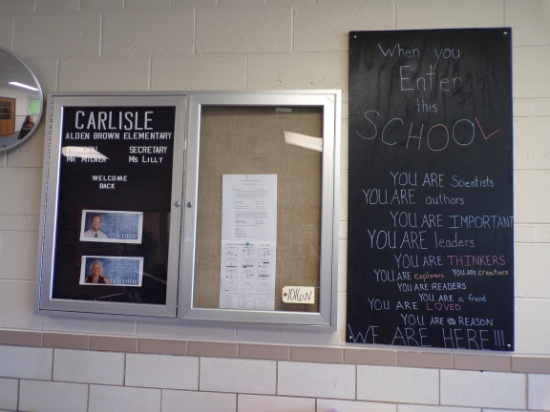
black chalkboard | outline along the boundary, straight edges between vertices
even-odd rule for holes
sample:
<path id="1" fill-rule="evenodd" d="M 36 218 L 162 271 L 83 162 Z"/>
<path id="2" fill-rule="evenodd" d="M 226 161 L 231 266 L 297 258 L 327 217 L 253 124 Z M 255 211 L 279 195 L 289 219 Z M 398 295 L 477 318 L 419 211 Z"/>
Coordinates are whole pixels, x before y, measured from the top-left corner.
<path id="1" fill-rule="evenodd" d="M 355 32 L 350 32 L 349 190 L 347 342 L 481 350 L 510 351 L 514 349 L 512 100 L 511 93 L 511 29 L 501 28 Z"/>

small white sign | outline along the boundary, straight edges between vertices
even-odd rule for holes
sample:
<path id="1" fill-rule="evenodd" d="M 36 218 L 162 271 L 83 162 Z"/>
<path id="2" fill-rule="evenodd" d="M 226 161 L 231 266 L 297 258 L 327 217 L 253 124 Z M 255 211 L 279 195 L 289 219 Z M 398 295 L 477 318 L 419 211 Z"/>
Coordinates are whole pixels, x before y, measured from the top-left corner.
<path id="1" fill-rule="evenodd" d="M 315 304 L 315 288 L 306 286 L 284 286 L 282 293 L 282 299 L 284 303 L 295 304 Z"/>

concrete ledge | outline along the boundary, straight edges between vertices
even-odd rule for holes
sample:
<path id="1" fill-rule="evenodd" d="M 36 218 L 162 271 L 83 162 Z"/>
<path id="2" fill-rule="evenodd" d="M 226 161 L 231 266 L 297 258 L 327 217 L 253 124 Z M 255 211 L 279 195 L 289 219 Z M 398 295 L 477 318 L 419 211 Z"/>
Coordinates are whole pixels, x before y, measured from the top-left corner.
<path id="1" fill-rule="evenodd" d="M 392 366 L 480 371 L 511 372 L 534 374 L 550 374 L 550 357 L 507 354 L 492 352 L 455 353 L 451 350 L 432 351 L 413 349 L 404 351 L 402 347 L 391 349 L 368 346 L 363 347 L 349 346 L 284 345 L 242 342 L 200 341 L 171 339 L 61 333 L 12 330 L 0 330 L 0 345 L 104 351 L 134 353 L 165 354 L 219 358 L 233 358 L 340 364 Z"/>

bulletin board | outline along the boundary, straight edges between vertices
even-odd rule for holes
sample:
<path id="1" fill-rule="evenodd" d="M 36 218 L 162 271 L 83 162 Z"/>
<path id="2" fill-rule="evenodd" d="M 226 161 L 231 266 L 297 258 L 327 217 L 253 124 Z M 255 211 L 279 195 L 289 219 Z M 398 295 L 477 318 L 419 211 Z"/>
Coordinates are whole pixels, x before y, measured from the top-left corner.
<path id="1" fill-rule="evenodd" d="M 322 136 L 322 107 L 294 107 L 282 108 L 270 107 L 247 107 L 207 106 L 202 110 L 199 183 L 196 265 L 194 303 L 198 307 L 219 308 L 219 294 L 211 292 L 219 289 L 221 264 L 220 247 L 222 204 L 222 176 L 228 174 L 276 174 L 278 179 L 277 208 L 276 293 L 275 310 L 319 311 L 320 274 L 322 152 L 285 143 L 284 132 L 288 130 L 310 136 Z M 316 297 L 311 305 L 284 304 L 281 295 L 284 286 L 310 286 L 314 288 Z"/>
<path id="2" fill-rule="evenodd" d="M 181 198 L 185 95 L 114 95 L 58 94 L 50 96 L 49 135 L 45 153 L 41 235 L 39 247 L 38 272 L 38 309 L 65 312 L 132 315 L 176 318 L 177 300 L 179 237 L 178 223 L 181 219 L 181 208 L 176 205 Z"/>
<path id="3" fill-rule="evenodd" d="M 288 95 L 282 92 L 272 94 L 236 93 L 195 95 L 191 101 L 190 134 L 190 153 L 196 153 L 196 179 L 187 181 L 187 212 L 185 225 L 189 233 L 183 237 L 194 239 L 194 247 L 183 260 L 191 263 L 185 269 L 193 272 L 193 282 L 183 287 L 183 318 L 197 320 L 212 319 L 221 321 L 230 320 L 247 323 L 271 322 L 288 326 L 307 325 L 335 328 L 336 276 L 337 219 L 338 167 L 338 136 L 335 125 L 338 96 L 333 93 L 297 92 Z M 262 186 L 262 191 L 275 191 L 276 241 L 268 255 L 274 259 L 250 260 L 247 254 L 257 242 L 244 238 L 241 242 L 235 241 L 235 259 L 227 261 L 226 256 L 231 252 L 224 244 L 224 219 L 234 219 L 226 214 L 231 207 L 225 203 L 225 181 L 231 179 L 260 180 L 273 177 L 273 187 Z M 261 296 L 270 276 L 273 290 Z M 240 220 L 243 225 L 253 225 L 264 220 L 259 218 L 250 221 Z M 241 201 L 235 214 L 241 216 L 243 205 Z M 263 267 L 272 265 L 274 272 L 270 274 Z"/>
<path id="4" fill-rule="evenodd" d="M 108 315 L 171 319 L 175 322 L 229 322 L 233 324 L 282 326 L 292 328 L 336 328 L 339 197 L 339 144 L 340 91 L 276 92 L 109 93 L 105 94 L 63 93 L 50 95 L 40 230 L 37 288 L 37 311 L 50 314 Z"/>

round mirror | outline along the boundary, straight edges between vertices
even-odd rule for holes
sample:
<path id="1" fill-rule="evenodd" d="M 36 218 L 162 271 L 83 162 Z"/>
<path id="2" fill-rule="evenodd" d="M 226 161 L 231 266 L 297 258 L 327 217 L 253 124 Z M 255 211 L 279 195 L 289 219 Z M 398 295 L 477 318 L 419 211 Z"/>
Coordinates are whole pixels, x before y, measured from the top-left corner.
<path id="1" fill-rule="evenodd" d="M 38 126 L 42 114 L 43 102 L 43 96 L 41 88 L 35 76 L 26 64 L 9 50 L 0 47 L 0 151 L 4 151 L 19 145 L 29 138 Z"/>

